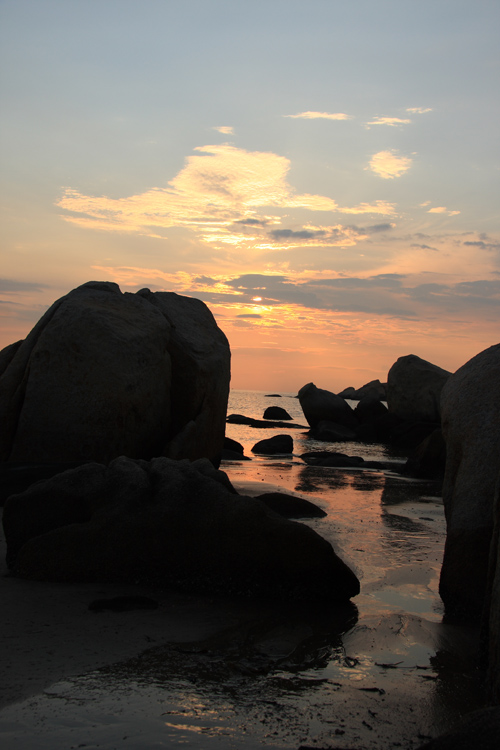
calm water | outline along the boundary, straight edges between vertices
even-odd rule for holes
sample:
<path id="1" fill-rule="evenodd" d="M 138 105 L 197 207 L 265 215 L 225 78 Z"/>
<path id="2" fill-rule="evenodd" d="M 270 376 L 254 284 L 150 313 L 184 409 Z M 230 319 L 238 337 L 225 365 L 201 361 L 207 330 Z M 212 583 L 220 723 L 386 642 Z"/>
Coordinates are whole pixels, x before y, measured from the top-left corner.
<path id="1" fill-rule="evenodd" d="M 309 440 L 302 429 L 260 429 L 228 424 L 227 434 L 243 444 L 247 457 L 256 441 L 281 432 L 294 436 L 294 455 L 274 458 L 255 457 L 250 461 L 225 462 L 223 468 L 240 491 L 258 494 L 276 486 L 307 496 L 327 511 L 326 518 L 307 521 L 353 567 L 361 581 L 362 593 L 349 605 L 334 610 L 306 611 L 260 602 L 243 605 L 228 601 L 212 602 L 228 626 L 204 642 L 162 645 L 126 662 L 57 683 L 38 696 L 0 712 L 0 736 L 6 747 L 22 746 L 26 750 L 60 750 L 74 747 L 111 748 L 279 748 L 295 750 L 301 745 L 335 748 L 416 748 L 428 738 L 450 727 L 459 715 L 481 704 L 481 695 L 475 663 L 475 632 L 443 624 L 438 582 L 444 542 L 445 526 L 442 504 L 432 484 L 405 479 L 391 471 L 366 471 L 308 467 L 297 457 L 303 452 L 327 447 Z M 296 423 L 307 426 L 298 401 L 290 394 L 268 399 L 265 393 L 234 391 L 227 411 L 261 419 L 265 408 L 273 403 L 286 409 Z M 349 454 L 401 463 L 404 457 L 382 446 L 345 443 L 329 447 Z"/>

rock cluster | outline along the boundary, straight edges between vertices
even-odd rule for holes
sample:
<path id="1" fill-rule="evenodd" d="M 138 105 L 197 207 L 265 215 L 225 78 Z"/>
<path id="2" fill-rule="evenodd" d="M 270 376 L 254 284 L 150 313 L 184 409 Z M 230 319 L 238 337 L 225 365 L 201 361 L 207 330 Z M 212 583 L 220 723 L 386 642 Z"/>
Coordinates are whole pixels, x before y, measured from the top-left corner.
<path id="1" fill-rule="evenodd" d="M 8 548 L 8 564 L 16 575 L 30 579 L 58 581 L 107 581 L 148 582 L 196 592 L 265 596 L 286 600 L 345 601 L 359 593 L 359 583 L 355 575 L 335 553 L 331 545 L 308 526 L 283 518 L 257 499 L 237 495 L 223 472 L 217 471 L 206 458 L 195 461 L 155 458 L 151 462 L 120 457 L 108 464 L 89 463 L 34 485 L 22 494 L 11 496 L 6 503 L 3 522 Z M 283 503 L 272 497 L 270 504 Z"/>

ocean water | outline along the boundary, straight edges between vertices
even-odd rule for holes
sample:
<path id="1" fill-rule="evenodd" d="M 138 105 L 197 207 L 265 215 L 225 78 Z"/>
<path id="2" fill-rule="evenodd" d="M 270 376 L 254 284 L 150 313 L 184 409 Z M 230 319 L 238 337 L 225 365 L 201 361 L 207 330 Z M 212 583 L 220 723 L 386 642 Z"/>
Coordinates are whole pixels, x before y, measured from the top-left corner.
<path id="1" fill-rule="evenodd" d="M 349 605 L 321 610 L 289 607 L 271 602 L 241 602 L 217 600 L 199 604 L 199 612 L 216 610 L 222 626 L 216 634 L 203 642 L 168 643 L 150 648 L 135 658 L 56 683 L 38 695 L 0 711 L 0 744 L 31 750 L 66 750 L 70 748 L 213 748 L 228 750 L 266 748 L 296 750 L 300 747 L 415 750 L 429 738 L 449 729 L 460 715 L 481 705 L 481 689 L 475 660 L 477 631 L 444 623 L 438 586 L 445 536 L 444 507 L 433 483 L 405 478 L 393 470 L 338 469 L 306 466 L 299 457 L 304 451 L 329 449 L 401 465 L 406 457 L 382 445 L 314 443 L 305 434 L 307 426 L 298 401 L 290 392 L 271 398 L 262 392 L 232 391 L 227 412 L 261 419 L 267 405 L 281 405 L 303 429 L 252 428 L 244 425 L 227 425 L 227 435 L 241 442 L 250 461 L 231 461 L 221 464 L 238 491 L 255 496 L 277 488 L 309 498 L 327 512 L 326 518 L 303 520 L 328 541 L 360 578 L 361 592 Z M 281 432 L 294 436 L 294 454 L 275 457 L 253 456 L 251 448 L 259 440 Z"/>
<path id="2" fill-rule="evenodd" d="M 341 442 L 329 445 L 319 441 L 311 440 L 305 433 L 309 428 L 296 394 L 285 392 L 276 397 L 263 391 L 234 390 L 230 392 L 228 407 L 228 414 L 238 414 L 262 420 L 265 409 L 269 406 L 279 406 L 287 411 L 292 418 L 292 422 L 303 426 L 304 429 L 286 428 L 255 428 L 242 425 L 226 424 L 226 435 L 240 442 L 245 447 L 245 455 L 252 457 L 251 449 L 257 441 L 278 434 L 290 434 L 294 440 L 294 454 L 298 455 L 308 451 L 329 449 L 351 455 L 356 455 L 371 460 L 393 461 L 401 464 L 406 458 L 406 453 L 378 443 L 370 444 L 354 442 Z M 348 404 L 354 409 L 358 401 L 347 400 Z"/>

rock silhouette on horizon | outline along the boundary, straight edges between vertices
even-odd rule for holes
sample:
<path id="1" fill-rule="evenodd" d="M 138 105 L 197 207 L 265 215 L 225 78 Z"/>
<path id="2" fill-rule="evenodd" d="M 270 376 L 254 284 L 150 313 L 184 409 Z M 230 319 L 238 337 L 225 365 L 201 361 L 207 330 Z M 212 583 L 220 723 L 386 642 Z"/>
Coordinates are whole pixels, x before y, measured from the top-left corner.
<path id="1" fill-rule="evenodd" d="M 197 458 L 205 456 L 217 463 L 222 450 L 230 375 L 230 346 L 206 305 L 199 300 L 167 292 L 153 292 L 145 288 L 135 294 L 123 293 L 113 282 L 87 282 L 55 302 L 24 340 L 0 352 L 0 460 L 5 462 L 46 463 L 96 460 L 105 463 L 120 455 L 142 458 L 164 455 L 174 458 Z"/>

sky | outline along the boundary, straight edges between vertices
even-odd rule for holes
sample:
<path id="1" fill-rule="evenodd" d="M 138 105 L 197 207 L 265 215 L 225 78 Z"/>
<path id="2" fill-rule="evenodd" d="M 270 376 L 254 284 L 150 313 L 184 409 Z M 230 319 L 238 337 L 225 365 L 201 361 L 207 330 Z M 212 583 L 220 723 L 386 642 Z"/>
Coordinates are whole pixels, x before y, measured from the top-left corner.
<path id="1" fill-rule="evenodd" d="M 89 280 L 112 280 L 131 293 L 145 287 L 197 297 L 207 304 L 230 341 L 232 356 L 232 388 L 295 392 L 308 381 L 333 392 L 386 377 L 396 358 L 412 353 L 453 372 L 478 352 L 499 342 L 500 274 L 499 158 L 500 10 L 499 0 L 251 0 L 0 0 L 0 263 L 0 348 L 25 337 L 49 305 L 72 289 Z"/>

